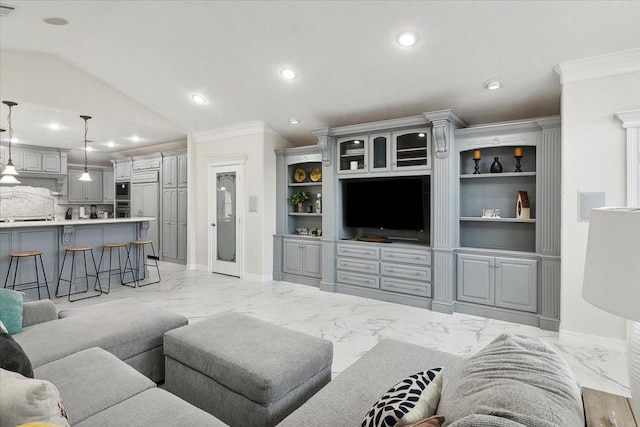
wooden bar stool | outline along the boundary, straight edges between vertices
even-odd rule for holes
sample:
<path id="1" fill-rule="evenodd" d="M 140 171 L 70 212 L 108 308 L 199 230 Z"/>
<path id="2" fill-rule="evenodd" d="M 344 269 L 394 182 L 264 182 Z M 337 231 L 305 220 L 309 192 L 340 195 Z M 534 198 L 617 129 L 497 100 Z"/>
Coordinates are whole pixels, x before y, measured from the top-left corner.
<path id="1" fill-rule="evenodd" d="M 10 289 L 17 290 L 37 289 L 39 299 L 42 299 L 40 288 L 44 287 L 47 292 L 47 299 L 50 299 L 50 293 L 48 288 L 45 270 L 42 259 L 42 252 L 35 250 L 33 251 L 24 251 L 14 252 L 9 254 L 10 260 L 9 266 L 4 284 L 4 288 L 8 288 L 8 279 L 10 275 L 11 269 L 14 259 L 16 260 L 12 283 Z M 16 283 L 18 270 L 20 259 L 26 258 L 32 256 L 34 260 L 36 276 L 35 281 L 30 282 Z M 39 279 L 38 262 L 37 263 L 39 257 L 43 277 L 44 279 L 44 283 L 40 283 Z"/>
<path id="2" fill-rule="evenodd" d="M 135 247 L 136 249 L 136 269 L 134 270 L 135 274 L 135 286 L 140 287 L 160 282 L 161 278 L 157 258 L 152 240 L 135 240 L 130 242 L 130 250 Z M 146 267 L 154 267 L 154 264 L 148 264 L 146 260 L 148 259 L 145 253 L 145 249 L 147 245 L 150 245 L 153 258 L 155 263 L 155 267 L 159 278 L 155 281 L 149 282 L 141 285 L 140 281 L 146 279 Z M 139 275 L 141 265 L 142 267 L 144 276 L 140 279 Z"/>
<path id="3" fill-rule="evenodd" d="M 134 281 L 135 278 L 133 269 L 130 258 L 129 248 L 125 242 L 116 242 L 112 243 L 105 243 L 102 248 L 100 259 L 98 266 L 98 274 L 104 273 L 108 273 L 108 279 L 107 290 L 102 291 L 107 294 L 110 292 L 110 287 L 111 277 L 114 275 L 118 275 L 120 280 L 120 285 L 125 285 L 124 278 L 127 273 L 131 273 Z M 101 270 L 103 258 L 105 253 L 105 249 L 109 251 L 109 270 Z M 112 254 L 114 249 L 117 249 L 117 256 L 118 264 L 117 269 L 112 267 Z M 126 252 L 126 256 L 124 268 L 122 266 L 122 259 L 121 250 L 123 247 Z M 126 267 L 128 263 L 129 267 Z"/>
<path id="4" fill-rule="evenodd" d="M 59 291 L 60 283 L 61 281 L 69 283 L 68 300 L 71 302 L 93 297 L 99 296 L 103 293 L 98 274 L 98 269 L 95 262 L 93 251 L 91 246 L 74 246 L 65 248 L 64 256 L 56 288 L 55 296 L 60 297 Z M 86 283 L 86 290 L 80 291 L 72 292 L 73 284 L 73 280 L 75 269 L 75 257 L 77 253 L 82 253 L 84 260 L 84 275 Z M 89 291 L 89 277 L 95 277 L 94 290 L 99 292 L 81 298 L 71 299 L 71 296 L 80 293 L 84 293 Z M 62 277 L 67 256 L 70 252 L 71 256 L 71 269 L 67 280 Z M 87 252 L 89 252 L 91 256 L 91 260 L 94 268 L 95 274 L 89 274 L 87 267 Z"/>

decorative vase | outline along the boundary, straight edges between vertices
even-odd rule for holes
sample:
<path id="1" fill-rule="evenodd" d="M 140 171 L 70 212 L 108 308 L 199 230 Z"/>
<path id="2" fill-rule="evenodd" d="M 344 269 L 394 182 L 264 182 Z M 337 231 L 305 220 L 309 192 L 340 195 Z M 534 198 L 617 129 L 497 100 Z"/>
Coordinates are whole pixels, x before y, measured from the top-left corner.
<path id="1" fill-rule="evenodd" d="M 322 203 L 321 199 L 322 195 L 321 193 L 317 193 L 316 198 L 315 205 L 315 209 L 316 213 L 321 213 L 322 211 Z"/>
<path id="2" fill-rule="evenodd" d="M 491 166 L 490 168 L 490 172 L 493 173 L 502 173 L 502 171 L 503 169 L 498 157 L 494 157 L 494 161 Z"/>
<path id="3" fill-rule="evenodd" d="M 303 203 L 298 203 L 297 206 L 297 210 L 299 213 L 303 213 L 304 212 L 304 208 Z"/>

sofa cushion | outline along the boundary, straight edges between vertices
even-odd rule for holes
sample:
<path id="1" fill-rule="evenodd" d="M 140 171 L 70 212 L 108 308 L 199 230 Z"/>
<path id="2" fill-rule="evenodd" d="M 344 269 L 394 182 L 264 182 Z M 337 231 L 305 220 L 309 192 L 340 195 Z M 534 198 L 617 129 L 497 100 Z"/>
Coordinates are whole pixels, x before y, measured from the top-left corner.
<path id="1" fill-rule="evenodd" d="M 22 330 L 23 316 L 23 309 L 24 293 L 8 289 L 0 288 L 0 320 L 3 323 L 9 334 L 14 334 L 18 333 Z"/>
<path id="2" fill-rule="evenodd" d="M 438 367 L 414 374 L 403 379 L 393 386 L 377 401 L 366 415 L 361 424 L 362 427 L 385 427 L 404 426 L 434 415 L 440 396 L 442 384 L 442 367 Z"/>
<path id="3" fill-rule="evenodd" d="M 0 368 L 19 373 L 27 377 L 32 378 L 34 377 L 32 365 L 29 359 L 20 345 L 6 332 L 0 332 Z"/>
<path id="4" fill-rule="evenodd" d="M 224 427 L 228 426 L 213 416 L 166 391 L 158 388 L 154 388 L 145 391 L 105 410 L 75 425 L 74 427 L 107 427 L 142 426 L 182 427 L 187 426 Z"/>
<path id="5" fill-rule="evenodd" d="M 75 310 L 73 315 L 65 318 L 28 327 L 14 337 L 29 357 L 34 368 L 91 347 L 100 347 L 114 354 L 122 361 L 155 348 L 162 347 L 162 334 L 171 329 L 186 325 L 189 321 L 182 315 L 159 309 L 146 307 L 135 301 L 115 301 L 108 303 L 96 305 L 89 308 Z"/>
<path id="6" fill-rule="evenodd" d="M 531 338 L 513 334 L 502 334 L 480 351 L 467 359 L 454 370 L 449 370 L 445 376 L 443 390 L 437 413 L 445 416 L 445 426 L 475 414 L 493 418 L 493 425 L 505 425 L 501 419 L 506 419 L 527 426 L 581 426 L 585 424 L 580 389 L 567 364 L 553 348 L 538 338 Z"/>
<path id="7" fill-rule="evenodd" d="M 400 379 L 406 377 L 416 372 L 436 366 L 444 366 L 445 372 L 463 359 L 458 356 L 393 339 L 383 339 L 312 397 L 303 405 L 286 418 L 277 427 L 299 427 L 353 426 L 360 425 L 363 417 L 381 395 Z"/>
<path id="8" fill-rule="evenodd" d="M 75 424 L 99 412 L 148 389 L 156 387 L 155 383 L 113 355 L 102 349 L 93 347 L 68 356 L 35 369 L 36 378 L 46 379 L 56 385 L 68 410 L 71 423 Z"/>
<path id="9" fill-rule="evenodd" d="M 64 406 L 57 388 L 50 382 L 43 380 L 29 378 L 17 373 L 0 368 L 0 415 L 0 427 L 14 427 L 27 422 L 36 421 L 48 422 L 60 426 L 69 426 Z"/>
<path id="10" fill-rule="evenodd" d="M 440 415 L 434 415 L 407 426 L 410 427 L 440 427 L 444 422 L 444 417 Z"/>

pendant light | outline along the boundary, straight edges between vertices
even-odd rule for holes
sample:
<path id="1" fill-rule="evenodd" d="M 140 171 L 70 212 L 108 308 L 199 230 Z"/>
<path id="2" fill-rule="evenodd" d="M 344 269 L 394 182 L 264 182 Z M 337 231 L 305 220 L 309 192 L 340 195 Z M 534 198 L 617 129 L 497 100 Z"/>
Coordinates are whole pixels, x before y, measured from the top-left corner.
<path id="1" fill-rule="evenodd" d="M 0 184 L 18 184 L 20 183 L 15 176 L 19 175 L 18 174 L 16 169 L 12 162 L 11 147 L 13 136 L 13 131 L 11 118 L 12 116 L 12 108 L 18 104 L 12 101 L 3 101 L 3 103 L 9 107 L 9 112 L 7 120 L 9 128 L 9 132 L 8 153 L 9 157 L 6 165 L 5 165 L 0 178 Z"/>
<path id="2" fill-rule="evenodd" d="M 88 124 L 88 120 L 91 119 L 91 116 L 83 115 L 79 116 L 84 120 L 84 142 L 85 160 L 84 169 L 82 174 L 79 179 L 81 181 L 92 181 L 92 180 L 89 174 L 87 164 L 87 138 Z"/>

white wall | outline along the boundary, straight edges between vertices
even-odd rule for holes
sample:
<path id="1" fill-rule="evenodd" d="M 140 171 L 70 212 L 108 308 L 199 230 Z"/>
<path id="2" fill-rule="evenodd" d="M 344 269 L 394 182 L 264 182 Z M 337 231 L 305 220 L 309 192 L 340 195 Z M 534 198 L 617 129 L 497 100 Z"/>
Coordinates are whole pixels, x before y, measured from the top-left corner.
<path id="1" fill-rule="evenodd" d="M 602 342 L 626 339 L 625 321 L 593 306 L 582 298 L 582 285 L 588 226 L 588 222 L 578 222 L 578 192 L 605 192 L 607 206 L 624 206 L 626 202 L 626 133 L 619 120 L 614 117 L 615 112 L 640 109 L 640 72 L 628 72 L 618 75 L 563 82 L 561 109 L 562 131 L 562 265 L 561 336 L 581 338 L 581 334 L 600 337 Z"/>
<path id="2" fill-rule="evenodd" d="M 273 235 L 275 231 L 275 158 L 274 149 L 289 146 L 288 142 L 279 136 L 268 133 L 253 133 L 244 135 L 224 137 L 208 140 L 198 137 L 198 142 L 189 144 L 189 167 L 193 169 L 193 175 L 190 174 L 189 194 L 190 210 L 192 206 L 195 214 L 191 219 L 190 226 L 194 228 L 190 235 L 193 241 L 189 243 L 191 256 L 189 263 L 193 268 L 206 269 L 208 262 L 208 241 L 209 225 L 207 219 L 209 190 L 208 185 L 208 168 L 207 163 L 216 158 L 244 154 L 248 156 L 245 166 L 243 227 L 243 274 L 246 278 L 263 281 L 271 280 L 273 271 Z M 249 212 L 249 199 L 252 195 L 257 198 L 257 212 Z"/>

